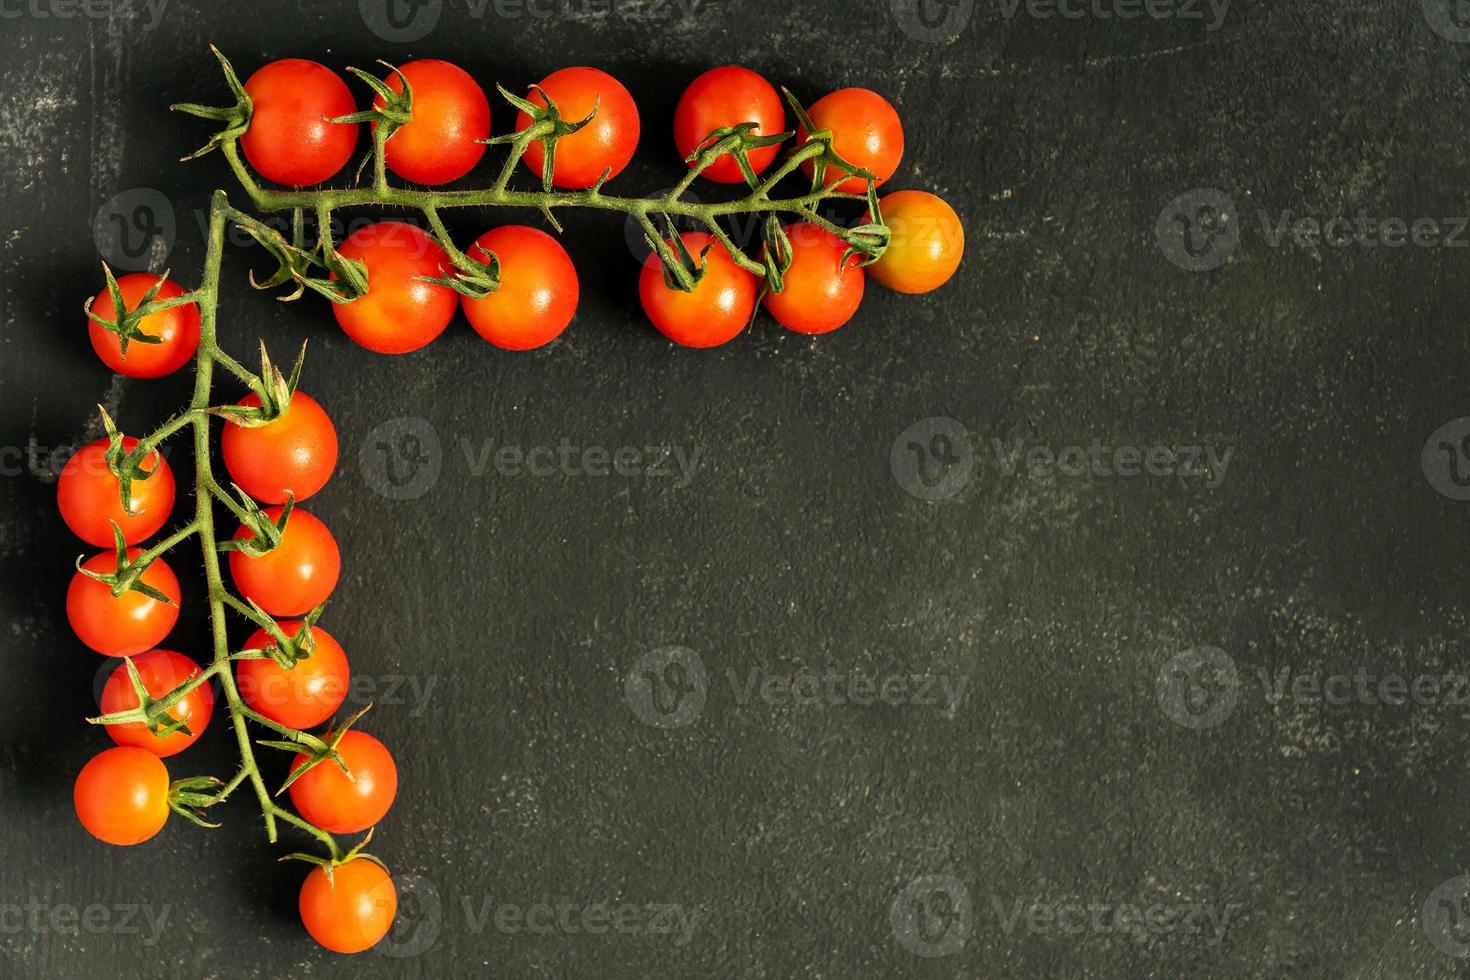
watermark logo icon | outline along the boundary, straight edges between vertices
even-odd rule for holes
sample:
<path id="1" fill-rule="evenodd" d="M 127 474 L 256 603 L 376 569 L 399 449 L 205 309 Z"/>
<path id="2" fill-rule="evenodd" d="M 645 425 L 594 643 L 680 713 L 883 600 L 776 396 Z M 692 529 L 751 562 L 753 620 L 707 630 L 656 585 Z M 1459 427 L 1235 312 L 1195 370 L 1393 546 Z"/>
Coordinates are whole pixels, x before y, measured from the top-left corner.
<path id="1" fill-rule="evenodd" d="M 379 38 L 392 43 L 412 43 L 427 37 L 437 25 L 443 8 L 443 0 L 359 0 L 359 11 L 364 24 Z"/>
<path id="2" fill-rule="evenodd" d="M 1462 875 L 1444 881 L 1433 890 L 1422 905 L 1420 912 L 1421 927 L 1433 945 L 1442 952 L 1456 958 L 1470 957 L 1470 913 L 1467 909 L 1467 899 L 1470 895 L 1470 875 Z"/>
<path id="3" fill-rule="evenodd" d="M 663 729 L 683 728 L 695 722 L 701 714 L 708 696 L 708 676 L 701 657 L 694 651 L 684 647 L 670 646 L 653 651 L 639 658 L 626 673 L 624 680 L 624 700 L 638 719 L 648 725 Z"/>
<path id="4" fill-rule="evenodd" d="M 1457 43 L 1464 43 L 1470 40 L 1470 3 L 1465 0 L 1420 0 L 1425 19 L 1433 31 L 1444 39 Z"/>
<path id="5" fill-rule="evenodd" d="M 1240 680 L 1235 662 L 1225 651 L 1215 647 L 1203 646 L 1187 650 L 1171 658 L 1160 671 L 1157 680 L 1157 694 L 1161 710 L 1173 722 L 1187 728 L 1201 730 L 1218 726 L 1232 715 L 1239 700 Z"/>
<path id="6" fill-rule="evenodd" d="M 439 891 L 432 881 L 421 876 L 408 874 L 393 876 L 393 882 L 397 890 L 397 912 L 392 929 L 373 949 L 376 953 L 398 959 L 411 958 L 422 954 L 434 946 L 440 933 L 443 919 L 443 904 Z"/>
<path id="7" fill-rule="evenodd" d="M 372 429 L 364 439 L 358 454 L 359 467 L 367 484 L 380 495 L 391 500 L 404 501 L 421 497 L 437 484 L 443 467 L 443 446 L 437 431 L 427 420 L 417 417 L 401 417 L 386 421 Z"/>
<path id="8" fill-rule="evenodd" d="M 107 263 L 116 270 L 132 272 L 147 271 L 162 272 L 177 238 L 176 215 L 169 199 L 159 190 L 147 187 L 124 190 L 107 200 L 94 215 L 93 232 L 98 252 Z"/>
<path id="9" fill-rule="evenodd" d="M 919 421 L 907 428 L 893 443 L 890 453 L 890 469 L 896 482 L 907 493 L 925 501 L 939 501 L 953 497 L 969 483 L 976 463 L 974 447 L 969 432 L 961 422 L 947 417 L 931 417 Z"/>
<path id="10" fill-rule="evenodd" d="M 1462 417 L 1453 420 L 1440 427 L 1428 438 L 1421 452 L 1421 465 L 1427 481 L 1440 494 L 1450 499 L 1459 501 L 1470 500 L 1470 417 Z"/>
<path id="11" fill-rule="evenodd" d="M 903 888 L 890 907 L 889 918 L 893 934 L 900 944 L 920 957 L 937 958 L 954 954 L 965 946 L 973 929 L 974 910 L 968 887 L 959 879 L 949 874 L 929 874 L 915 879 Z"/>
<path id="12" fill-rule="evenodd" d="M 1156 222 L 1155 231 L 1160 248 L 1171 263 L 1186 271 L 1199 272 L 1217 269 L 1226 263 L 1239 244 L 1240 230 L 1237 210 L 1230 196 L 1215 188 L 1197 188 L 1177 196 L 1165 206 Z"/>
<path id="13" fill-rule="evenodd" d="M 973 15 L 976 0 L 891 0 L 890 8 L 893 18 L 902 32 L 913 39 L 927 43 L 940 43 L 953 40 L 963 32 Z"/>

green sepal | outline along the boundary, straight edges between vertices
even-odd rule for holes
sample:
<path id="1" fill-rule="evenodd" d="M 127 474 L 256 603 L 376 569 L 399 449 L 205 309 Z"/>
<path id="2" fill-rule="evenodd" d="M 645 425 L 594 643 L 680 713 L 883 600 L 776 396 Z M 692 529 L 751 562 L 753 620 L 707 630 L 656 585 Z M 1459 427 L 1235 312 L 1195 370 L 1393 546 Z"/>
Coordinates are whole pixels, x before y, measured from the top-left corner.
<path id="1" fill-rule="evenodd" d="M 226 82 L 236 101 L 234 106 L 214 107 L 191 103 L 179 103 L 171 105 L 169 109 L 226 124 L 221 130 L 213 135 L 205 145 L 181 159 L 187 161 L 205 155 L 225 142 L 238 140 L 248 130 L 253 112 L 253 103 L 230 62 L 212 43 L 209 48 L 218 60 L 224 73 Z"/>
<path id="2" fill-rule="evenodd" d="M 353 714 L 339 727 L 333 730 L 329 738 L 317 748 L 308 753 L 308 759 L 292 770 L 283 784 L 276 792 L 276 796 L 281 795 L 298 779 L 317 765 L 328 759 L 334 762 L 351 781 L 355 781 L 355 777 L 337 751 L 337 747 L 344 736 L 351 728 L 373 705 L 369 704 Z M 289 743 L 260 742 L 259 744 L 280 748 Z M 300 751 L 299 747 L 293 750 Z"/>
<path id="3" fill-rule="evenodd" d="M 238 551 L 250 557 L 260 557 L 278 546 L 295 503 L 295 496 L 289 496 L 278 519 L 273 522 L 255 500 L 237 485 L 232 485 L 247 515 L 242 524 L 251 530 L 254 536 L 250 538 L 233 538 L 217 542 L 216 547 L 219 552 Z"/>

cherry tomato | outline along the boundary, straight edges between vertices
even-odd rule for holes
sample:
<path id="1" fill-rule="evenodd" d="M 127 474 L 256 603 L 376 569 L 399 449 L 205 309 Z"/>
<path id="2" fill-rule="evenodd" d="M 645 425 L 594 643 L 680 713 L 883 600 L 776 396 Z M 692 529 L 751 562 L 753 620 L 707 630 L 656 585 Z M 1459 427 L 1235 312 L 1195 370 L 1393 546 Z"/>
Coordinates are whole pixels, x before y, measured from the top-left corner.
<path id="1" fill-rule="evenodd" d="M 964 252 L 964 230 L 959 218 L 952 208 L 940 198 L 928 192 L 908 190 L 892 193 L 880 199 L 879 206 L 885 222 L 892 231 L 889 246 L 881 258 L 867 268 L 868 274 L 882 285 L 902 293 L 927 293 L 946 283 L 957 269 Z"/>
<path id="2" fill-rule="evenodd" d="M 114 747 L 99 753 L 83 767 L 74 785 L 74 806 L 81 823 L 92 835 L 105 842 L 117 845 L 134 845 L 150 839 L 162 829 L 168 818 L 169 775 L 166 766 L 156 755 L 135 747 Z"/>
<path id="3" fill-rule="evenodd" d="M 391 928 L 397 911 L 396 889 L 388 872 L 372 859 L 358 857 L 336 867 L 329 879 L 323 867 L 315 867 L 308 873 L 299 894 L 299 911 L 303 924 L 314 940 L 327 949 L 339 953 L 357 953 L 370 948 L 382 939 Z"/>
<path id="4" fill-rule="evenodd" d="M 112 370 L 129 377 L 144 379 L 165 376 L 184 366 L 196 353 L 200 332 L 200 314 L 196 304 L 189 303 L 145 316 L 139 326 L 143 334 L 160 339 L 158 343 L 147 343 L 135 337 L 130 341 L 126 355 L 122 353 L 119 336 L 88 318 L 90 343 L 99 358 Z M 167 278 L 159 286 L 159 277 L 144 273 L 132 273 L 118 278 L 117 282 L 127 312 L 136 309 L 143 297 L 158 284 L 155 301 L 163 301 L 184 295 L 186 290 Z M 117 321 L 118 315 L 109 290 L 104 288 L 91 303 L 91 312 L 104 319 Z"/>
<path id="5" fill-rule="evenodd" d="M 527 350 L 544 345 L 559 336 L 574 316 L 580 295 L 576 270 L 559 241 L 536 228 L 515 225 L 495 228 L 480 237 L 466 254 L 483 263 L 492 251 L 499 260 L 501 286 L 483 299 L 462 298 L 463 309 L 473 328 L 488 342 L 507 350 Z"/>
<path id="6" fill-rule="evenodd" d="M 270 658 L 237 660 L 237 681 L 239 691 L 246 704 L 259 713 L 281 724 L 300 730 L 312 728 L 327 720 L 340 706 L 348 690 L 350 671 L 347 657 L 338 642 L 321 627 L 312 627 L 311 634 L 313 648 L 310 656 L 300 660 L 288 671 Z M 244 650 L 265 650 L 271 641 L 265 630 L 257 630 L 244 645 Z M 289 636 L 294 636 L 301 626 L 300 621 L 279 621 L 280 628 Z"/>
<path id="7" fill-rule="evenodd" d="M 64 464 L 57 487 L 59 509 L 66 524 L 81 539 L 96 547 L 111 547 L 114 543 L 112 523 L 116 522 L 128 544 L 141 542 L 159 530 L 167 520 L 175 500 L 175 481 L 169 465 L 155 449 L 146 459 L 142 467 L 153 472 L 145 479 L 133 479 L 131 486 L 132 514 L 124 511 L 120 497 L 120 483 L 106 463 L 108 440 L 103 438 L 83 446 Z M 138 444 L 135 438 L 123 437 L 123 451 L 130 451 Z"/>
<path id="8" fill-rule="evenodd" d="M 449 324 L 457 307 L 457 294 L 447 287 L 422 281 L 420 277 L 439 277 L 452 268 L 452 263 L 438 243 L 424 231 L 402 222 L 386 221 L 365 226 L 348 237 L 338 251 L 346 258 L 362 261 L 368 269 L 368 293 L 348 303 L 335 303 L 331 306 L 339 324 L 354 342 L 377 353 L 399 354 L 417 350 L 435 339 Z"/>
<path id="9" fill-rule="evenodd" d="M 450 62 L 426 58 L 401 65 L 398 72 L 389 72 L 384 82 L 396 93 L 404 91 L 400 73 L 408 79 L 412 92 L 411 120 L 394 131 L 384 146 L 386 167 L 405 180 L 428 185 L 446 184 L 467 174 L 482 158 L 487 145 L 477 142 L 490 136 L 490 106 L 482 89 L 468 73 Z M 373 102 L 376 109 L 386 104 L 380 95 Z"/>
<path id="10" fill-rule="evenodd" d="M 618 175 L 632 159 L 640 134 L 640 122 L 636 104 L 625 87 L 605 71 L 589 67 L 567 67 L 547 76 L 526 98 L 530 103 L 545 107 L 547 94 L 555 102 L 563 119 L 568 122 L 580 121 L 596 108 L 596 114 L 586 128 L 558 140 L 552 181 L 556 187 L 574 189 L 591 187 L 607 169 L 610 178 Z M 539 178 L 545 159 L 545 145 L 539 139 L 528 146 L 522 159 Z M 531 117 L 523 111 L 518 114 L 514 129 L 520 131 L 532 125 Z"/>
<path id="11" fill-rule="evenodd" d="M 168 635 L 179 617 L 180 590 L 176 575 L 161 557 L 151 562 L 140 578 L 141 582 L 167 595 L 172 603 L 165 603 L 132 589 L 114 598 L 110 587 L 78 571 L 73 576 L 69 585 L 66 602 L 68 621 L 79 639 L 90 648 L 106 657 L 136 655 L 152 649 Z M 85 569 L 103 574 L 116 572 L 116 552 L 108 551 L 95 555 L 82 564 Z M 134 560 L 142 554 L 142 549 L 133 548 L 128 551 L 129 560 Z"/>
<path id="12" fill-rule="evenodd" d="M 301 508 L 293 508 L 277 547 L 259 556 L 251 556 L 240 550 L 229 551 L 229 565 L 234 582 L 244 597 L 252 599 L 273 616 L 301 616 L 326 600 L 336 585 L 340 572 L 340 553 L 334 537 L 321 521 Z M 233 534 L 236 540 L 255 538 L 253 531 L 243 525 Z M 273 522 L 279 519 L 283 508 L 271 506 L 263 511 Z"/>
<path id="13" fill-rule="evenodd" d="M 303 59 L 282 59 L 263 66 L 246 81 L 244 88 L 254 104 L 248 128 L 239 141 L 248 163 L 265 179 L 282 185 L 303 186 L 324 182 L 336 175 L 352 156 L 357 142 L 358 126 L 354 123 L 330 123 L 325 120 L 348 115 L 357 111 L 352 94 L 342 78 L 321 64 Z"/>
<path id="14" fill-rule="evenodd" d="M 792 263 L 784 277 L 783 292 L 768 292 L 763 301 L 765 308 L 784 326 L 802 334 L 820 334 L 834 330 L 846 323 L 856 311 L 863 297 L 865 277 L 857 256 L 849 258 L 846 268 L 842 268 L 842 257 L 847 248 L 845 243 L 825 229 L 811 223 L 799 223 L 786 228 L 792 251 Z"/>
<path id="15" fill-rule="evenodd" d="M 683 93 L 675 111 L 674 122 L 675 143 L 680 156 L 687 159 L 714 130 L 748 122 L 758 123 L 754 135 L 767 136 L 781 133 L 785 126 L 785 114 L 781 99 L 774 87 L 760 75 L 750 69 L 732 65 L 711 69 L 694 80 Z M 745 179 L 733 154 L 726 153 L 717 158 L 701 175 L 719 183 L 738 183 Z M 779 145 L 750 150 L 747 155 L 753 171 L 759 175 L 778 155 Z"/>
<path id="16" fill-rule="evenodd" d="M 704 257 L 705 274 L 691 293 L 670 287 L 664 280 L 664 268 L 656 252 L 651 252 L 644 263 L 640 278 L 640 298 L 645 312 L 656 328 L 668 338 L 684 346 L 703 348 L 718 346 L 736 337 L 750 320 L 755 308 L 758 280 L 754 275 L 738 266 L 725 248 L 707 232 L 686 232 L 681 236 L 690 254 L 696 258 L 709 243 L 716 243 Z"/>
<path id="17" fill-rule="evenodd" d="M 302 817 L 328 832 L 347 834 L 364 831 L 378 823 L 389 810 L 396 794 L 397 770 L 391 754 L 379 740 L 361 731 L 349 730 L 338 744 L 337 750 L 352 775 L 351 779 L 330 759 L 321 762 L 292 783 L 288 791 L 293 805 Z M 307 760 L 306 755 L 297 755 L 291 765 L 292 771 Z"/>
<path id="18" fill-rule="evenodd" d="M 848 88 L 829 93 L 808 108 L 808 114 L 816 128 L 831 131 L 833 150 L 847 162 L 873 173 L 879 185 L 891 177 L 898 167 L 904 148 L 904 134 L 899 116 L 890 103 L 877 93 L 862 88 Z M 840 168 L 829 166 L 823 181 L 829 186 L 841 180 L 838 191 L 849 193 L 865 193 L 866 181 L 857 177 L 844 178 Z M 806 139 L 806 129 L 798 126 L 797 146 Z M 813 163 L 808 161 L 802 165 L 809 177 L 814 173 Z"/>
<path id="19" fill-rule="evenodd" d="M 261 426 L 247 427 L 230 422 L 225 425 L 221 440 L 222 455 L 232 480 L 258 501 L 280 504 L 293 495 L 297 502 L 307 499 L 321 489 L 332 474 L 338 455 L 338 440 L 331 420 L 316 400 L 298 390 L 292 396 L 286 411 L 275 419 Z M 257 407 L 262 403 L 258 395 L 251 393 L 240 401 L 242 406 Z"/>
<path id="20" fill-rule="evenodd" d="M 214 694 L 206 681 L 192 690 L 168 711 L 171 716 L 185 722 L 190 732 L 176 731 L 164 736 L 154 735 L 142 722 L 105 726 L 110 737 L 120 746 L 134 746 L 163 758 L 178 754 L 198 740 L 209 723 L 214 706 Z M 200 666 L 188 657 L 171 650 L 159 649 L 131 658 L 150 696 L 162 697 L 202 671 Z M 111 673 L 101 692 L 100 709 L 104 715 L 139 707 L 139 701 L 125 666 L 121 664 Z"/>

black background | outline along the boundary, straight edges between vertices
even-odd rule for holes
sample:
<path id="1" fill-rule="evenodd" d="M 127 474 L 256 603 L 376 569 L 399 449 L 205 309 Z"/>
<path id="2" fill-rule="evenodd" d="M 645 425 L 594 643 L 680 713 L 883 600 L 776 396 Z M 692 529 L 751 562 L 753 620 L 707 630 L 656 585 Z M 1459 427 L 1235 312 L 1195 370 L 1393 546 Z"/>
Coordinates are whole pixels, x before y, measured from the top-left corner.
<path id="1" fill-rule="evenodd" d="M 448 0 L 427 36 L 400 44 L 374 34 L 355 3 L 192 4 L 62 19 L 30 0 L 0 20 L 0 239 L 4 668 L 0 736 L 0 972 L 15 976 L 994 976 L 1454 976 L 1470 946 L 1442 924 L 1467 845 L 1464 564 L 1466 507 L 1440 463 L 1470 428 L 1467 390 L 1465 205 L 1467 48 L 1439 0 L 1234 1 L 1223 16 L 1064 19 L 982 2 L 931 37 L 887 3 L 547 3 L 470 9 Z M 401 924 L 381 954 L 336 958 L 309 942 L 294 912 L 303 865 L 277 863 L 246 791 L 210 833 L 176 820 L 144 847 L 109 849 L 85 835 L 70 810 L 73 775 L 108 740 L 84 724 L 103 663 L 70 635 L 61 598 L 79 550 L 54 509 L 54 472 L 72 447 L 97 435 L 96 402 L 137 432 L 186 401 L 189 378 L 120 382 L 89 351 L 80 306 L 99 281 L 93 221 L 114 195 L 151 187 L 167 199 L 177 233 L 167 263 L 185 283 L 198 275 L 209 191 L 233 185 L 218 155 L 179 165 L 207 132 L 166 105 L 223 98 L 211 40 L 246 73 L 274 57 L 309 57 L 336 67 L 441 56 L 517 91 L 563 64 L 597 64 L 626 81 L 643 113 L 641 154 L 613 186 L 647 194 L 677 179 L 669 122 L 681 86 L 708 66 L 739 61 L 810 100 L 845 84 L 883 92 L 904 116 L 909 148 L 892 185 L 939 192 L 965 219 L 969 251 L 955 280 L 933 296 L 903 298 L 874 286 L 854 322 L 826 338 L 800 338 L 766 320 L 719 351 L 673 349 L 643 321 L 621 220 L 603 213 L 562 215 L 584 293 L 577 321 L 554 347 L 516 356 L 482 343 L 460 320 L 428 350 L 393 359 L 348 343 L 322 301 L 280 304 L 244 285 L 259 250 L 227 253 L 221 338 L 240 357 L 312 341 L 304 386 L 332 412 L 344 444 L 337 477 L 311 505 L 341 541 L 346 571 L 324 623 L 344 643 L 373 711 L 363 724 L 396 751 L 403 783 L 374 844 L 402 884 Z M 959 705 L 741 702 L 740 682 L 806 671 L 878 678 L 936 675 L 967 684 Z M 1206 446 L 1230 460 L 1207 477 L 1004 470 L 995 443 L 1033 447 Z M 698 458 L 692 477 L 504 474 L 478 465 L 483 448 L 554 446 L 675 447 Z M 691 650 L 706 670 L 703 710 L 682 728 L 645 725 L 624 690 L 641 657 L 673 645 Z M 1268 689 L 1282 669 L 1319 681 L 1337 675 L 1448 678 L 1428 703 L 1325 703 Z M 1270 238 L 1280 218 L 1356 216 L 1439 221 L 1436 243 L 1385 248 L 1378 232 L 1335 246 Z M 889 465 L 935 417 L 964 426 L 947 500 L 920 500 Z M 639 905 L 623 933 L 497 929 L 494 909 Z M 178 552 L 187 614 L 169 645 L 204 655 L 198 559 Z M 229 773 L 234 746 L 219 718 L 199 746 L 170 762 L 171 773 Z M 1211 270 L 1182 269 L 1174 233 L 1203 200 L 1212 188 L 1235 207 L 1188 239 Z M 426 467 L 422 495 L 404 500 L 380 492 L 388 463 Z M 1173 929 L 1123 928 L 1118 907 L 1157 908 L 1195 916 Z M 933 886 L 970 901 L 915 943 L 904 916 L 945 909 Z M 645 904 L 677 904 L 694 923 L 687 943 L 657 931 Z M 387 439 L 401 418 L 425 419 L 440 449 Z M 453 214 L 462 242 L 508 215 Z M 76 931 L 64 915 L 94 904 L 109 925 Z M 1202 646 L 1219 650 L 1213 673 L 1173 658 Z M 168 918 L 159 932 L 120 917 L 136 905 Z M 1230 911 L 1224 937 L 1191 924 Z"/>

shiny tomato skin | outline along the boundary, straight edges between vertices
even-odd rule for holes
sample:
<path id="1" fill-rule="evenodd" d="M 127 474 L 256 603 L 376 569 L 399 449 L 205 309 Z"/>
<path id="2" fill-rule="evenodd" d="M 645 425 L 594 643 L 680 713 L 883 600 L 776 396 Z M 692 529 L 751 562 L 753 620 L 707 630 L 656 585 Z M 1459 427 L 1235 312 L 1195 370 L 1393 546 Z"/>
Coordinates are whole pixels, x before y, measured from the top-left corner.
<path id="1" fill-rule="evenodd" d="M 162 758 L 178 754 L 197 741 L 208 725 L 214 706 L 214 695 L 208 681 L 192 690 L 169 711 L 173 717 L 184 721 L 190 730 L 188 735 L 179 730 L 163 736 L 155 735 L 140 723 L 105 726 L 108 734 L 117 745 L 138 747 Z M 199 673 L 201 667 L 185 655 L 167 649 L 157 649 L 131 658 L 150 696 L 161 697 Z M 119 664 L 105 682 L 100 699 L 100 709 L 103 715 L 138 708 L 139 702 L 124 664 Z"/>
<path id="2" fill-rule="evenodd" d="M 145 343 L 135 337 L 130 341 L 126 355 L 122 353 L 119 336 L 88 318 L 89 340 L 98 357 L 113 371 L 132 378 L 149 379 L 161 377 L 177 371 L 192 359 L 197 349 L 200 335 L 200 314 L 197 305 L 191 302 L 145 316 L 139 326 L 144 335 L 159 338 L 160 343 Z M 133 273 L 116 278 L 127 312 L 136 309 L 143 297 L 159 283 L 159 277 L 145 273 Z M 109 289 L 104 288 L 91 303 L 90 311 L 104 319 L 115 321 L 118 317 Z M 187 291 L 171 280 L 165 279 L 156 294 L 155 301 L 164 301 L 184 295 Z"/>
<path id="3" fill-rule="evenodd" d="M 93 757 L 82 769 L 74 783 L 74 808 L 83 826 L 94 836 L 107 843 L 124 846 L 141 843 L 155 836 L 164 826 L 169 814 L 168 798 L 169 774 L 163 762 L 154 754 L 131 746 L 110 748 Z"/>
<path id="4" fill-rule="evenodd" d="M 358 857 L 336 867 L 329 878 L 322 867 L 314 867 L 308 874 L 299 893 L 298 908 L 304 926 L 315 941 L 328 950 L 344 954 L 358 953 L 374 946 L 390 931 L 397 911 L 396 887 L 387 871 L 370 859 Z"/>
<path id="5" fill-rule="evenodd" d="M 848 259 L 846 267 L 842 267 L 842 257 L 848 246 L 830 232 L 814 224 L 800 223 L 786 227 L 792 250 L 792 264 L 785 274 L 783 292 L 767 292 L 763 302 L 766 309 L 784 326 L 798 333 L 820 334 L 832 331 L 846 323 L 858 309 L 864 293 L 865 277 L 856 255 Z"/>
<path id="6" fill-rule="evenodd" d="M 257 712 L 279 723 L 298 730 L 307 730 L 323 723 L 340 707 L 348 691 L 350 672 L 348 660 L 341 646 L 326 630 L 316 625 L 311 631 L 313 649 L 310 656 L 300 660 L 288 671 L 270 658 L 239 660 L 236 666 L 238 689 L 245 703 Z M 265 630 L 257 630 L 244 645 L 243 650 L 265 650 L 271 641 Z M 288 637 L 294 637 L 301 626 L 301 621 L 282 620 L 278 624 Z"/>
<path id="7" fill-rule="evenodd" d="M 707 232 L 686 232 L 681 235 L 686 248 L 697 261 L 700 252 L 713 241 L 714 245 L 704 257 L 706 273 L 691 293 L 672 288 L 664 281 L 664 267 L 655 251 L 644 262 L 639 281 L 640 298 L 645 312 L 655 327 L 669 339 L 684 346 L 702 348 L 718 346 L 737 336 L 750 320 L 755 308 L 758 286 L 757 277 L 737 265 L 726 249 Z"/>
<path id="8" fill-rule="evenodd" d="M 293 805 L 302 817 L 328 832 L 347 834 L 364 831 L 378 823 L 390 809 L 397 790 L 397 769 L 391 754 L 379 740 L 361 731 L 349 730 L 336 748 L 354 778 L 350 778 L 330 758 L 317 765 L 293 782 L 288 791 Z M 308 760 L 306 755 L 297 755 L 290 765 L 291 770 Z"/>
<path id="9" fill-rule="evenodd" d="M 923 294 L 938 288 L 951 278 L 959 266 L 965 247 L 963 226 L 957 214 L 944 200 L 928 192 L 905 189 L 880 198 L 879 209 L 891 233 L 889 245 L 882 257 L 867 268 L 867 274 L 885 287 L 907 294 Z"/>
<path id="10" fill-rule="evenodd" d="M 456 293 L 446 286 L 420 281 L 419 277 L 440 277 L 452 268 L 452 263 L 437 241 L 418 228 L 402 222 L 384 221 L 365 226 L 350 235 L 338 250 L 344 257 L 364 262 L 368 271 L 368 293 L 350 302 L 332 304 L 332 310 L 340 326 L 357 344 L 378 353 L 401 354 L 420 349 L 439 336 L 450 323 L 458 306 Z"/>
<path id="11" fill-rule="evenodd" d="M 411 120 L 394 131 L 385 144 L 385 164 L 392 172 L 409 181 L 430 186 L 448 183 L 468 174 L 482 158 L 487 146 L 479 141 L 490 136 L 490 105 L 481 87 L 464 70 L 446 60 L 424 59 L 404 63 L 397 72 L 389 72 L 384 80 L 395 93 L 403 92 L 403 81 L 399 73 L 406 77 L 412 90 Z M 375 97 L 374 108 L 382 108 L 385 103 L 381 96 Z"/>
<path id="12" fill-rule="evenodd" d="M 500 288 L 482 299 L 460 298 L 468 321 L 480 336 L 501 349 L 523 351 L 543 346 L 560 335 L 573 318 L 580 298 L 577 271 L 562 245 L 548 233 L 531 227 L 514 225 L 495 228 L 480 237 L 466 253 L 476 261 L 487 261 L 487 252 L 495 253 L 500 265 Z"/>
<path id="13" fill-rule="evenodd" d="M 152 561 L 141 577 L 141 581 L 168 596 L 173 602 L 165 603 L 132 589 L 115 598 L 109 586 L 93 579 L 79 571 L 74 574 L 69 585 L 66 602 L 67 618 L 74 632 L 85 645 L 105 657 L 129 656 L 144 653 L 163 641 L 176 623 L 179 615 L 180 591 L 178 579 L 162 557 Z M 116 572 L 116 552 L 106 551 L 90 557 L 81 567 L 99 573 Z M 129 560 L 134 560 L 144 552 L 134 547 L 128 551 Z"/>
<path id="14" fill-rule="evenodd" d="M 285 412 L 263 426 L 247 427 L 226 421 L 221 439 L 221 452 L 232 480 L 259 502 L 282 504 L 292 495 L 298 503 L 317 493 L 330 478 L 338 458 L 338 439 L 330 418 L 314 398 L 298 390 L 293 394 Z M 262 403 L 258 395 L 250 393 L 240 401 L 241 406 L 257 407 Z"/>
<path id="15" fill-rule="evenodd" d="M 341 77 L 321 64 L 303 59 L 282 59 L 263 66 L 246 81 L 245 90 L 254 103 L 249 126 L 239 144 L 252 168 L 268 181 L 287 186 L 300 187 L 322 183 L 336 175 L 351 158 L 357 143 L 358 125 L 354 123 L 330 123 L 325 120 L 353 114 L 357 109 L 351 92 Z"/>
<path id="16" fill-rule="evenodd" d="M 729 65 L 712 69 L 699 76 L 686 88 L 676 108 L 674 119 L 675 144 L 681 159 L 686 159 L 697 150 L 708 135 L 717 129 L 748 122 L 758 123 L 754 135 L 767 136 L 781 133 L 785 126 L 785 114 L 781 99 L 775 88 L 762 75 L 741 66 Z M 718 183 L 741 183 L 744 177 L 734 156 L 726 152 L 701 172 L 701 176 Z M 760 175 L 778 155 L 779 145 L 750 150 L 747 155 L 753 171 Z"/>
<path id="17" fill-rule="evenodd" d="M 82 447 L 64 465 L 57 484 L 58 503 L 64 522 L 83 541 L 100 548 L 114 546 L 112 522 L 116 522 L 128 544 L 141 542 L 159 530 L 167 520 L 175 502 L 175 479 L 167 463 L 156 450 L 145 460 L 144 468 L 154 470 L 147 479 L 134 479 L 131 486 L 132 515 L 125 512 L 120 499 L 120 483 L 106 465 L 108 442 L 104 437 Z M 123 449 L 130 452 L 138 440 L 124 436 Z"/>
<path id="18" fill-rule="evenodd" d="M 336 541 L 325 525 L 313 515 L 298 507 L 292 510 L 278 546 L 261 555 L 251 556 L 240 550 L 229 551 L 229 565 L 232 577 L 241 595 L 255 601 L 272 616 L 302 616 L 325 601 L 334 589 L 340 574 L 340 554 Z M 254 538 L 254 533 L 242 525 L 233 536 L 237 540 Z M 263 511 L 273 522 L 279 519 L 283 508 L 270 506 Z"/>
<path id="19" fill-rule="evenodd" d="M 567 67 L 547 76 L 526 97 L 527 101 L 543 107 L 547 104 L 543 91 L 556 103 L 563 119 L 569 122 L 580 121 L 596 108 L 596 114 L 588 126 L 558 141 L 553 173 L 554 186 L 567 189 L 590 188 L 607 168 L 610 179 L 622 172 L 634 156 L 640 133 L 640 121 L 636 104 L 627 89 L 615 78 L 599 69 L 587 67 Z M 545 147 L 538 139 L 529 145 L 523 157 L 527 166 L 539 177 L 545 160 Z M 514 129 L 519 131 L 531 126 L 531 117 L 523 111 L 518 114 Z"/>
<path id="20" fill-rule="evenodd" d="M 817 128 L 831 131 L 833 150 L 845 160 L 874 174 L 879 186 L 896 172 L 904 150 L 904 135 L 901 120 L 892 105 L 877 93 L 861 88 L 847 88 L 830 93 L 808 107 L 808 114 Z M 829 166 L 824 178 L 828 186 L 841 181 L 837 189 L 842 192 L 862 194 L 866 192 L 866 180 L 854 176 L 844 177 L 840 168 Z M 806 128 L 798 126 L 796 144 L 800 145 L 806 138 Z M 802 169 L 810 176 L 815 172 L 812 162 L 807 160 Z"/>

